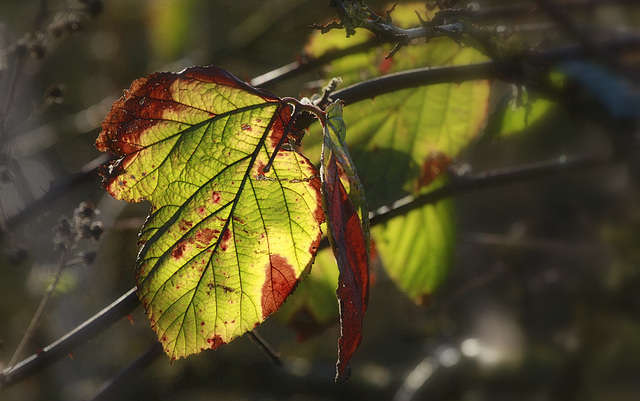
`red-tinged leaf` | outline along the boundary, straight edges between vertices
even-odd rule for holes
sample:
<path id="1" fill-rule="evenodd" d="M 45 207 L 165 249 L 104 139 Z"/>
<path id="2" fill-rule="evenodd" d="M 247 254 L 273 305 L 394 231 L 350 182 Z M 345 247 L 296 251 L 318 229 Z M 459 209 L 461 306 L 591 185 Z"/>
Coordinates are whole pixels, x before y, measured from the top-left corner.
<path id="1" fill-rule="evenodd" d="M 291 107 L 286 101 L 245 84 L 226 71 L 216 67 L 193 67 L 178 73 L 157 73 L 134 82 L 123 98 L 115 102 L 105 121 L 96 145 L 101 150 L 111 150 L 121 158 L 108 167 L 104 187 L 116 198 L 129 201 L 147 200 L 151 202 L 151 212 L 140 234 L 141 249 L 137 261 L 136 282 L 140 299 L 165 351 L 173 359 L 215 348 L 251 330 L 279 308 L 311 265 L 320 239 L 320 225 L 324 218 L 321 207 L 320 182 L 316 168 L 300 153 L 280 148 L 292 117 Z"/>
<path id="2" fill-rule="evenodd" d="M 336 381 L 341 382 L 348 379 L 350 372 L 349 363 L 362 338 L 364 315 L 367 308 L 369 287 L 369 225 L 363 189 L 344 142 L 346 127 L 342 119 L 341 103 L 337 102 L 330 105 L 327 109 L 322 156 L 322 174 L 323 205 L 327 220 L 328 234 L 338 266 L 339 274 L 337 293 L 340 308 L 341 336 L 339 340 Z"/>

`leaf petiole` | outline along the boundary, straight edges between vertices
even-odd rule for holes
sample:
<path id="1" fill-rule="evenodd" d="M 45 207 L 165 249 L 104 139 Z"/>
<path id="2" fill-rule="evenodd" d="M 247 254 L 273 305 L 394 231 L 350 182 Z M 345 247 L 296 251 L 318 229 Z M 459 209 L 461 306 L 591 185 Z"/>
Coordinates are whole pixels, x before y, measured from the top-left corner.
<path id="1" fill-rule="evenodd" d="M 299 116 L 302 111 L 309 112 L 318 118 L 324 125 L 325 117 L 324 112 L 314 105 L 301 102 L 293 97 L 286 97 L 281 100 L 287 104 L 293 106 L 293 111 L 283 133 L 267 163 L 262 170 L 266 173 L 269 172 L 276 157 L 283 144 L 284 144 L 292 130 L 297 117 Z"/>
<path id="2" fill-rule="evenodd" d="M 286 140 L 296 118 L 300 111 L 300 109 L 294 105 L 290 118 L 285 129 L 276 146 L 267 163 L 262 170 L 266 173 L 269 172 L 274 161 L 280 149 Z"/>

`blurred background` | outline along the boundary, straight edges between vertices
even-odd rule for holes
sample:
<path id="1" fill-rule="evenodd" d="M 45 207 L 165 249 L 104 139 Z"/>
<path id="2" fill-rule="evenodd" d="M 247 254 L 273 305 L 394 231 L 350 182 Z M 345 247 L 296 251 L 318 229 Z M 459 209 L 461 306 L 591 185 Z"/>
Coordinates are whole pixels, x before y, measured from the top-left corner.
<path id="1" fill-rule="evenodd" d="M 455 164 L 481 171 L 576 154 L 608 151 L 616 154 L 612 161 L 595 167 L 532 178 L 456 196 L 458 245 L 447 280 L 433 295 L 418 302 L 408 298 L 379 270 L 372 290 L 363 342 L 352 363 L 353 377 L 344 385 L 333 384 L 338 326 L 302 343 L 276 314 L 259 327 L 260 334 L 282 355 L 284 367 L 276 366 L 245 336 L 218 349 L 171 364 L 164 354 L 111 393 L 114 399 L 129 400 L 507 400 L 637 400 L 640 396 L 640 210 L 638 202 L 638 94 L 640 50 L 619 60 L 627 74 L 620 78 L 632 91 L 619 105 L 594 89 L 595 104 L 600 104 L 604 117 L 591 120 L 578 110 L 556 106 L 521 133 L 498 140 L 477 141 Z M 23 358 L 37 352 L 98 312 L 133 286 L 137 234 L 148 212 L 148 205 L 119 202 L 106 195 L 93 168 L 101 156 L 93 145 L 109 107 L 135 79 L 160 70 L 177 71 L 192 65 L 219 65 L 245 81 L 303 58 L 310 25 L 334 18 L 335 12 L 323 2 L 307 0 L 238 1 L 224 0 L 82 0 L 5 0 L 0 3 L 0 203 L 3 218 L 0 260 L 0 369 L 6 368 L 58 266 L 62 216 L 71 218 L 82 201 L 96 205 L 104 232 L 98 241 L 82 240 L 72 252 L 37 330 L 23 353 Z M 101 386 L 157 342 L 140 307 L 134 312 L 42 372 L 0 393 L 0 400 L 86 400 L 97 395 Z M 568 15 L 596 39 L 639 35 L 640 8 L 636 1 L 555 1 L 571 8 Z M 524 44 L 551 47 L 572 42 L 532 2 L 523 2 L 529 13 L 496 13 L 481 23 L 526 31 Z M 324 77 L 317 68 L 267 88 L 279 96 L 306 94 Z M 512 1 L 480 1 L 473 5 L 483 11 L 517 4 Z M 60 195 L 40 203 L 37 199 L 54 190 Z M 383 1 L 366 1 L 375 10 L 384 10 Z M 604 74 L 601 83 L 606 86 L 613 77 Z"/>

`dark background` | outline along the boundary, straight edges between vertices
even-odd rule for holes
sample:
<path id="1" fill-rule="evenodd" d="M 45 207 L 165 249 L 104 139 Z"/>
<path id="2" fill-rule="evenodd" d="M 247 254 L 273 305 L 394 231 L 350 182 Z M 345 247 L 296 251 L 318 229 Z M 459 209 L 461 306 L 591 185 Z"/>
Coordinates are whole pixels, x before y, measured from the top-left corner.
<path id="1" fill-rule="evenodd" d="M 283 322 L 272 316 L 260 328 L 261 335 L 283 355 L 284 368 L 273 365 L 246 336 L 215 350 L 172 363 L 163 355 L 117 390 L 115 399 L 148 400 L 367 400 L 371 399 L 492 400 L 635 400 L 640 396 L 640 250 L 640 211 L 637 200 L 637 115 L 622 119 L 590 117 L 590 112 L 559 106 L 517 136 L 475 143 L 457 163 L 482 171 L 575 154 L 619 151 L 611 162 L 592 168 L 548 175 L 457 196 L 458 246 L 449 278 L 426 304 L 418 305 L 406 297 L 380 271 L 371 295 L 363 342 L 353 361 L 353 377 L 344 385 L 333 384 L 338 326 L 331 327 L 326 334 L 300 344 Z M 94 263 L 67 268 L 39 328 L 22 357 L 30 355 L 77 326 L 132 287 L 137 233 L 147 213 L 148 204 L 131 205 L 112 199 L 102 190 L 97 175 L 65 190 L 63 197 L 15 217 L 23 208 L 100 156 L 93 144 L 109 106 L 134 79 L 159 70 L 177 71 L 191 65 L 216 64 L 247 80 L 299 59 L 311 25 L 334 17 L 334 11 L 322 1 L 286 0 L 261 1 L 119 0 L 107 1 L 95 16 L 88 15 L 87 3 L 68 1 L 4 1 L 0 5 L 0 81 L 0 107 L 5 107 L 6 94 L 15 89 L 0 145 L 0 201 L 4 218 L 0 267 L 0 368 L 6 367 L 46 288 L 59 257 L 53 250 L 54 228 L 62 215 L 70 216 L 81 201 L 95 203 L 106 231 L 99 243 L 84 240 L 75 251 L 97 252 Z M 140 307 L 128 319 L 123 319 L 46 370 L 0 394 L 1 400 L 91 400 L 100 386 L 156 342 Z M 606 1 L 607 5 L 574 9 L 568 14 L 596 38 L 638 33 L 640 10 L 633 2 Z M 551 21 L 541 12 L 522 15 L 498 17 L 483 23 L 534 28 L 524 42 L 551 47 L 572 41 L 556 29 L 534 29 Z M 10 52 L 27 33 L 47 32 L 39 57 L 28 55 L 14 78 L 15 52 Z M 323 79 L 319 71 L 312 71 L 268 89 L 280 96 L 295 96 L 306 91 L 306 82 Z M 638 53 L 620 61 L 631 72 L 640 60 Z M 479 6 L 487 8 L 513 2 L 481 1 Z"/>

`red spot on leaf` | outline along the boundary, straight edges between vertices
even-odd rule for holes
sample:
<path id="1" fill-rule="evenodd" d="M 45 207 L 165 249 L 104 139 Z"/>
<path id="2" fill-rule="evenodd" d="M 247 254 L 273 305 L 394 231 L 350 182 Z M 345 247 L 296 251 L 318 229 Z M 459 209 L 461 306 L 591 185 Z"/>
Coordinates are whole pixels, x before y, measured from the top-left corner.
<path id="1" fill-rule="evenodd" d="M 223 234 L 222 239 L 219 246 L 222 251 L 226 251 L 228 248 L 229 242 L 231 238 L 231 233 L 229 229 L 226 229 Z"/>
<path id="2" fill-rule="evenodd" d="M 210 228 L 205 228 L 196 232 L 195 237 L 198 242 L 203 245 L 209 245 L 212 241 L 215 236 L 216 236 L 216 232 L 219 233 L 219 230 L 215 230 Z"/>
<path id="3" fill-rule="evenodd" d="M 180 102 L 173 83 L 180 81 L 180 88 L 188 88 L 206 82 L 236 88 L 259 96 L 268 102 L 281 102 L 280 99 L 267 91 L 249 86 L 225 70 L 214 66 L 207 67 L 191 67 L 179 73 L 172 73 L 164 72 L 151 74 L 147 77 L 135 80 L 123 96 L 114 103 L 102 124 L 102 130 L 95 143 L 97 150 L 104 151 L 109 150 L 119 156 L 125 156 L 118 163 L 121 167 L 120 171 L 124 171 L 129 164 L 137 157 L 139 151 L 145 147 L 145 136 L 154 126 L 166 124 L 165 114 L 168 109 L 179 115 L 182 110 L 187 110 L 192 107 Z M 105 188 L 113 182 L 119 173 L 102 174 L 105 179 L 104 184 Z M 209 116 L 215 117 L 215 113 L 209 112 Z M 122 180 L 122 185 L 127 184 Z M 150 166 L 154 169 L 155 165 Z"/>
<path id="4" fill-rule="evenodd" d="M 174 259 L 178 259 L 182 257 L 188 246 L 188 244 L 192 244 L 194 241 L 193 237 L 185 240 L 178 243 L 176 247 L 172 250 L 172 256 Z"/>
<path id="5" fill-rule="evenodd" d="M 278 310 L 287 297 L 293 290 L 297 283 L 296 273 L 291 264 L 284 257 L 277 255 L 270 255 L 270 262 L 266 266 L 266 278 L 262 290 L 261 305 L 262 303 L 262 313 L 263 319 Z"/>
<path id="6" fill-rule="evenodd" d="M 193 225 L 193 223 L 192 221 L 182 220 L 179 223 L 179 229 L 184 232 L 188 231 Z"/>
<path id="7" fill-rule="evenodd" d="M 169 88 L 178 79 L 178 75 L 166 73 L 155 73 L 147 77 L 135 80 L 122 97 L 114 103 L 102 124 L 102 130 L 96 142 L 96 147 L 101 151 L 110 150 L 120 156 L 137 152 L 142 148 L 140 139 L 145 132 L 161 122 L 165 111 L 168 107 L 168 103 L 175 103 L 176 107 L 185 106 L 174 102 Z"/>
<path id="8" fill-rule="evenodd" d="M 433 152 L 423 162 L 420 176 L 416 185 L 416 191 L 420 188 L 428 185 L 445 172 L 452 160 L 446 155 L 440 152 Z"/>
<path id="9" fill-rule="evenodd" d="M 181 242 L 173 249 L 172 253 L 172 257 L 175 259 L 177 259 L 181 258 L 186 248 L 186 246 L 185 242 Z"/>
<path id="10" fill-rule="evenodd" d="M 266 176 L 265 175 L 268 173 L 264 171 L 264 168 L 266 165 L 267 164 L 261 161 L 258 161 L 257 164 L 257 169 L 258 175 Z"/>
<path id="11" fill-rule="evenodd" d="M 207 338 L 207 340 L 206 340 L 209 345 L 210 349 L 215 349 L 221 345 L 225 343 L 219 335 L 216 335 L 212 338 Z"/>
<path id="12" fill-rule="evenodd" d="M 220 203 L 221 197 L 220 192 L 216 191 L 213 191 L 211 198 L 212 202 L 215 204 L 216 204 Z"/>

